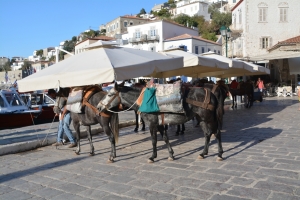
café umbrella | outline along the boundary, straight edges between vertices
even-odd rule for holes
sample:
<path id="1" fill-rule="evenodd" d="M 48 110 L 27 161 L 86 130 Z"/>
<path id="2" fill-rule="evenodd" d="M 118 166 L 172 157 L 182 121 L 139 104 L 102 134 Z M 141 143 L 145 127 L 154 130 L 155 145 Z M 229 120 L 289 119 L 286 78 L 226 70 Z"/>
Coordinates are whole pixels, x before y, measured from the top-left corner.
<path id="1" fill-rule="evenodd" d="M 121 80 L 129 79 L 142 76 L 150 76 L 163 71 L 173 70 L 183 66 L 183 58 L 176 56 L 168 56 L 153 52 L 128 48 L 117 47 L 113 45 L 109 45 L 98 45 L 96 48 L 79 53 L 49 67 L 18 81 L 18 90 L 21 92 L 62 87 L 68 87 L 89 85 Z"/>

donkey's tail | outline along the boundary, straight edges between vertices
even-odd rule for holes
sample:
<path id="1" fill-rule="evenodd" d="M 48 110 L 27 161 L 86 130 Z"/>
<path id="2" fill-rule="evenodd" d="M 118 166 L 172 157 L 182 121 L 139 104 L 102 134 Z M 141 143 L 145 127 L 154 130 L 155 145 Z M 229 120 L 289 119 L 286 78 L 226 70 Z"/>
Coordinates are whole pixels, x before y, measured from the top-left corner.
<path id="1" fill-rule="evenodd" d="M 119 120 L 118 115 L 117 113 L 113 113 L 111 117 L 110 123 L 111 125 L 111 129 L 113 133 L 115 140 L 116 143 L 118 143 L 119 133 Z"/>

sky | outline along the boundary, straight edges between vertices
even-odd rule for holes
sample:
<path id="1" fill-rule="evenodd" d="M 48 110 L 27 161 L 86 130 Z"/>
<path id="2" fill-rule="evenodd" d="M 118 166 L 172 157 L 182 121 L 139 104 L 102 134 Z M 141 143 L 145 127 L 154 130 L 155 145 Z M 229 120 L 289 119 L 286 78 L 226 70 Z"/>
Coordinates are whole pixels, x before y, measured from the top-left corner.
<path id="1" fill-rule="evenodd" d="M 15 56 L 27 57 L 33 54 L 33 51 L 50 47 L 58 46 L 60 42 L 71 39 L 73 37 L 88 29 L 99 30 L 99 26 L 108 22 L 120 16 L 138 14 L 143 7 L 148 14 L 153 6 L 168 1 L 166 0 L 0 0 L 0 56 L 11 58 Z"/>

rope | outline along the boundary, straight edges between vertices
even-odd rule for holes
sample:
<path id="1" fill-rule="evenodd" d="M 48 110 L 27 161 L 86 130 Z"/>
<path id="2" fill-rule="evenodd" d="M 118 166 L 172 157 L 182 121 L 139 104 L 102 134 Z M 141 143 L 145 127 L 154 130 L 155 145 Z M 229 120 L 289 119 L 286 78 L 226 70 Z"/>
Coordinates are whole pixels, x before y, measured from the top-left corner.
<path id="1" fill-rule="evenodd" d="M 49 134 L 51 129 L 56 116 L 55 114 L 51 124 L 50 125 L 50 129 L 49 127 L 48 132 L 45 138 L 41 144 L 40 143 L 41 147 L 47 138 Z"/>

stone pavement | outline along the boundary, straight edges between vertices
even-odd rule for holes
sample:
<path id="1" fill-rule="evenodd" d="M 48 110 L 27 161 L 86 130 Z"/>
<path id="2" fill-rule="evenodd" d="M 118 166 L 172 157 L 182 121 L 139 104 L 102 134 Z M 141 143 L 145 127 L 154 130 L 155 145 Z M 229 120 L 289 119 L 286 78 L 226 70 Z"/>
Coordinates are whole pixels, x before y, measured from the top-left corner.
<path id="1" fill-rule="evenodd" d="M 216 162 L 217 146 L 215 139 L 211 141 L 208 157 L 203 160 L 198 160 L 197 156 L 203 149 L 204 141 L 203 134 L 199 127 L 194 127 L 192 120 L 186 124 L 186 131 L 184 135 L 174 136 L 175 128 L 170 128 L 168 132 L 175 155 L 176 161 L 167 161 L 168 153 L 164 143 L 158 135 L 158 156 L 154 164 L 148 164 L 147 159 L 152 154 L 152 147 L 148 129 L 144 132 L 134 133 L 132 127 L 121 128 L 121 134 L 117 148 L 117 155 L 116 162 L 112 164 L 106 163 L 110 150 L 110 144 L 106 136 L 102 134 L 94 136 L 95 156 L 88 156 L 89 147 L 87 139 L 82 139 L 82 152 L 80 156 L 75 155 L 74 150 L 64 147 L 57 149 L 51 146 L 42 147 L 36 150 L 0 156 L 0 199 L 133 199 L 202 199 L 217 200 L 260 199 L 264 200 L 289 199 L 300 199 L 300 117 L 299 104 L 296 97 L 290 98 L 280 98 L 274 97 L 265 99 L 262 103 L 255 103 L 251 109 L 246 109 L 241 106 L 237 110 L 233 110 L 226 105 L 222 135 L 224 152 L 224 161 Z"/>

